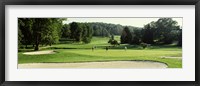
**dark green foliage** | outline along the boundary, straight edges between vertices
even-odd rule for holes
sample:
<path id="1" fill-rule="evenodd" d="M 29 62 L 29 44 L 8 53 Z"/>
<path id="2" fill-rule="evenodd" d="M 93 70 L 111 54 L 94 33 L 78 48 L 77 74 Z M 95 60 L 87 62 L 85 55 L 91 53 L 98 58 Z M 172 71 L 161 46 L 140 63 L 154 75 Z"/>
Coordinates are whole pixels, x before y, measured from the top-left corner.
<path id="1" fill-rule="evenodd" d="M 132 36 L 131 44 L 137 44 L 137 45 L 141 43 L 142 36 L 141 29 L 135 29 L 134 31 L 133 29 Z"/>
<path id="2" fill-rule="evenodd" d="M 18 19 L 18 47 L 19 49 L 20 45 L 22 45 L 23 34 L 22 33 L 20 27 L 24 25 L 24 24 L 21 19 Z"/>
<path id="3" fill-rule="evenodd" d="M 132 39 L 132 35 L 128 27 L 125 27 L 122 32 L 121 36 L 120 40 L 121 38 L 121 44 L 130 43 L 131 43 Z"/>
<path id="4" fill-rule="evenodd" d="M 176 45 L 181 46 L 182 46 L 182 30 L 180 29 L 178 36 L 178 44 Z"/>
<path id="5" fill-rule="evenodd" d="M 93 36 L 97 36 L 108 37 L 112 34 L 113 35 L 121 35 L 122 31 L 124 28 L 124 26 L 118 24 L 114 24 L 102 23 L 97 22 L 93 23 L 86 23 L 90 25 L 93 30 L 94 31 Z M 138 29 L 138 27 L 128 26 L 127 26 L 130 30 L 137 29 Z"/>
<path id="6" fill-rule="evenodd" d="M 78 28 L 75 30 L 76 36 L 75 34 L 75 39 L 77 42 L 81 42 L 83 33 L 83 29 L 80 24 L 79 26 L 78 24 Z"/>
<path id="7" fill-rule="evenodd" d="M 61 38 L 70 38 L 71 33 L 70 28 L 71 27 L 67 24 L 64 24 L 61 32 L 62 32 L 62 34 Z"/>
<path id="8" fill-rule="evenodd" d="M 110 43 L 110 44 L 115 46 L 120 44 L 118 42 L 117 40 L 113 40 L 111 39 L 107 42 Z"/>
<path id="9" fill-rule="evenodd" d="M 153 38 L 153 28 L 151 28 L 150 24 L 146 24 L 148 25 L 145 25 L 143 31 L 144 31 L 143 34 L 142 40 L 144 43 L 153 44 L 154 43 Z"/>
<path id="10" fill-rule="evenodd" d="M 62 21 L 65 19 L 53 18 L 34 18 L 33 29 L 34 40 L 35 46 L 35 50 L 39 50 L 39 44 L 45 45 L 49 45 L 51 46 L 52 44 L 60 42 L 59 41 L 59 37 L 60 39 L 61 35 Z"/>
<path id="11" fill-rule="evenodd" d="M 71 33 L 70 37 L 71 39 L 76 39 L 77 42 L 78 39 L 75 38 L 79 38 L 75 36 L 78 36 L 76 35 L 78 30 L 78 23 L 74 22 L 73 22 L 71 23 L 70 24 L 70 29 Z"/>
<path id="12" fill-rule="evenodd" d="M 147 46 L 147 43 L 143 43 L 139 44 L 141 45 L 144 50 Z"/>
<path id="13" fill-rule="evenodd" d="M 109 43 L 111 44 L 112 43 L 114 39 L 114 35 L 111 35 L 111 36 L 108 42 Z"/>
<path id="14" fill-rule="evenodd" d="M 142 43 L 151 44 L 166 44 L 177 43 L 178 46 L 182 46 L 182 29 L 178 26 L 176 21 L 172 20 L 172 18 L 161 18 L 154 22 L 154 21 L 146 25 L 142 28 L 135 27 L 131 26 L 123 26 L 118 24 L 98 23 L 81 23 L 73 22 L 69 24 L 61 24 L 64 19 L 58 18 L 19 18 L 18 21 L 18 43 L 19 47 L 28 47 L 26 46 L 31 45 L 36 49 L 34 50 L 39 50 L 39 45 L 50 45 L 58 43 L 61 38 L 72 41 L 69 43 L 75 42 L 86 43 L 90 43 L 92 36 L 109 37 L 110 37 L 109 43 L 115 46 L 116 45 L 120 43 L 114 39 L 114 35 L 121 35 L 120 40 L 121 44 L 129 44 L 138 45 Z"/>
<path id="15" fill-rule="evenodd" d="M 87 38 L 88 33 L 88 29 L 85 24 L 81 24 L 83 25 L 81 26 L 83 30 L 82 35 L 82 41 L 85 43 L 89 43 L 88 36 Z"/>
<path id="16" fill-rule="evenodd" d="M 118 42 L 117 40 L 116 40 L 114 40 L 110 43 L 115 46 L 120 44 Z"/>
<path id="17" fill-rule="evenodd" d="M 111 40 L 114 40 L 114 35 L 111 35 Z"/>
<path id="18" fill-rule="evenodd" d="M 125 27 L 122 32 L 121 39 L 121 44 L 127 43 L 130 44 L 140 44 L 141 42 L 149 44 L 172 44 L 174 41 L 179 43 L 177 45 L 181 46 L 182 44 L 182 35 L 180 27 L 178 26 L 176 21 L 172 20 L 172 18 L 160 18 L 155 22 L 153 21 L 144 26 L 144 28 L 142 29 L 137 28 L 133 29 L 130 30 L 131 27 Z"/>
<path id="19" fill-rule="evenodd" d="M 81 41 L 85 43 L 90 43 L 92 37 L 93 31 L 93 30 L 89 24 L 85 23 L 79 23 L 74 22 L 70 23 L 70 30 L 71 34 L 70 38 L 73 39 L 75 39 L 76 42 L 81 42 Z"/>
<path id="20" fill-rule="evenodd" d="M 83 30 L 83 33 L 87 33 L 85 32 L 84 31 L 85 26 L 88 26 L 86 27 L 88 30 L 88 27 L 90 31 L 89 34 L 92 33 L 91 36 L 98 36 L 105 37 L 109 37 L 112 35 L 110 34 L 115 35 L 121 35 L 122 31 L 124 28 L 124 26 L 117 24 L 116 26 L 116 24 L 100 23 L 96 22 L 92 23 L 81 23 L 73 22 L 69 24 L 69 27 L 73 27 L 75 29 L 70 28 L 71 33 L 70 36 L 71 34 L 70 38 L 73 39 L 75 38 L 73 36 L 77 33 L 72 33 L 76 31 L 73 30 L 76 30 L 80 25 Z M 137 27 L 130 26 L 126 26 L 131 30 L 138 29 Z"/>
<path id="21" fill-rule="evenodd" d="M 108 42 L 109 43 L 112 45 L 117 46 L 115 45 L 119 45 L 118 41 L 114 39 L 114 35 L 111 35 L 111 37 Z"/>
<path id="22" fill-rule="evenodd" d="M 33 38 L 32 33 L 33 35 L 32 28 L 33 20 L 30 18 L 19 18 L 18 21 L 19 25 L 18 23 L 18 29 L 19 27 L 18 32 L 18 37 L 19 35 L 18 42 L 19 42 L 24 45 L 26 46 L 27 49 L 27 45 L 33 44 L 32 43 L 33 41 L 32 40 Z"/>
<path id="23" fill-rule="evenodd" d="M 109 39 L 108 43 L 110 43 L 114 40 L 111 39 Z"/>
<path id="24" fill-rule="evenodd" d="M 45 45 L 50 45 L 56 43 L 58 43 L 58 41 L 61 36 L 62 21 L 65 19 L 55 18 L 19 18 L 18 21 L 19 22 L 18 25 L 19 29 L 18 30 L 18 42 L 23 45 L 27 45 L 25 46 L 32 44 L 35 49 L 33 50 L 39 50 L 39 46 L 40 44 Z"/>
<path id="25" fill-rule="evenodd" d="M 86 24 L 84 25 L 85 27 L 84 31 L 83 36 L 84 34 L 82 41 L 85 43 L 90 43 L 92 38 L 93 30 L 90 25 Z"/>
<path id="26" fill-rule="evenodd" d="M 155 27 L 155 32 L 154 37 L 155 35 L 155 40 L 156 40 L 162 43 L 166 44 L 170 44 L 175 40 L 177 40 L 177 34 L 175 34 L 173 33 L 177 31 L 181 28 L 177 25 L 177 22 L 173 20 L 171 19 L 173 18 L 161 18 L 155 22 L 155 25 L 154 29 Z"/>
<path id="27" fill-rule="evenodd" d="M 131 44 L 140 44 L 141 43 L 140 39 L 141 40 L 139 37 L 136 36 L 135 35 L 131 41 Z"/>

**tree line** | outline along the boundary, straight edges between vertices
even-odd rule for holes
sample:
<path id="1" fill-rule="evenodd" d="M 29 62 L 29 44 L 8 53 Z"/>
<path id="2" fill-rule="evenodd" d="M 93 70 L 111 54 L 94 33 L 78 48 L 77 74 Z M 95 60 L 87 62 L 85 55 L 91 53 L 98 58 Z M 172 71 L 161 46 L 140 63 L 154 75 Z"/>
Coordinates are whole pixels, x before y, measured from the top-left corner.
<path id="1" fill-rule="evenodd" d="M 101 22 L 85 23 L 71 22 L 73 23 L 65 24 L 64 25 L 63 38 L 69 38 L 71 33 L 70 32 L 70 27 L 74 27 L 72 26 L 71 25 L 76 23 L 78 27 L 82 27 L 82 25 L 85 25 L 92 30 L 92 36 L 106 37 L 110 37 L 112 35 L 121 35 L 121 33 L 123 29 L 125 26 L 123 26 L 119 24 L 102 23 Z M 131 26 L 127 26 L 131 31 L 136 29 L 140 29 L 141 28 Z"/>
<path id="2" fill-rule="evenodd" d="M 59 43 L 59 39 L 65 37 L 63 38 L 68 38 L 74 41 L 75 42 L 80 42 L 89 43 L 91 40 L 93 32 L 93 30 L 90 25 L 82 23 L 71 22 L 69 25 L 61 23 L 67 19 L 61 18 L 18 18 L 18 45 L 19 47 L 25 45 L 26 49 L 28 45 L 32 45 L 34 48 L 34 50 L 39 50 L 39 45 L 49 45 L 51 46 L 53 44 Z"/>
<path id="3" fill-rule="evenodd" d="M 117 24 L 112 24 L 95 22 L 91 23 L 82 23 L 74 22 L 67 24 L 63 24 L 63 20 L 64 21 L 68 20 L 65 18 L 18 18 L 18 45 L 27 47 L 28 45 L 32 45 L 34 48 L 34 50 L 39 50 L 39 45 L 50 45 L 58 43 L 61 38 L 65 38 L 70 40 L 74 42 L 77 42 L 90 43 L 92 36 L 109 37 L 112 39 L 108 42 L 115 44 L 120 44 L 115 40 L 114 39 L 113 35 L 121 35 L 120 40 L 121 38 L 121 44 L 139 44 L 143 43 L 154 44 L 170 44 L 174 41 L 178 41 L 177 45 L 181 46 L 182 44 L 182 29 L 178 26 L 176 21 L 175 21 L 170 18 L 161 18 L 154 22 L 154 21 L 149 23 L 142 28 L 135 27 L 131 26 L 124 26 Z"/>
<path id="4" fill-rule="evenodd" d="M 88 23 L 93 29 L 94 32 L 93 35 L 94 36 L 109 37 L 112 35 L 121 35 L 121 33 L 123 29 L 125 26 L 123 26 L 119 24 L 113 24 L 107 23 L 96 22 L 92 23 Z M 138 27 L 130 26 L 126 26 L 129 27 L 130 30 L 139 29 Z"/>
<path id="5" fill-rule="evenodd" d="M 60 38 L 66 38 L 71 39 L 75 42 L 79 42 L 90 43 L 91 39 L 92 39 L 93 31 L 93 30 L 89 24 L 85 23 L 71 22 L 73 23 L 68 24 L 64 24 L 62 30 L 62 37 Z"/>
<path id="6" fill-rule="evenodd" d="M 121 44 L 126 44 L 124 43 L 131 44 L 139 44 L 143 43 L 152 44 L 171 44 L 175 41 L 176 41 L 178 46 L 182 46 L 182 30 L 180 26 L 178 25 L 177 21 L 172 20 L 172 18 L 161 18 L 156 21 L 153 21 L 145 25 L 144 26 L 142 29 L 136 29 L 132 31 L 127 27 L 124 28 L 121 35 L 120 40 L 121 38 Z"/>

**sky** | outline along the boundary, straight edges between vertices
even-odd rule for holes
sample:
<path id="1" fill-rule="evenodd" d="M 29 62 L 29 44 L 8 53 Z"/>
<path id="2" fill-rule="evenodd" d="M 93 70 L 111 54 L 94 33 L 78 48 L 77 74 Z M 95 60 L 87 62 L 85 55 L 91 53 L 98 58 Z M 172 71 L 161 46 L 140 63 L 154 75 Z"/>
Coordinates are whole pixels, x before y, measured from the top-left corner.
<path id="1" fill-rule="evenodd" d="M 142 27 L 147 24 L 151 22 L 152 21 L 156 21 L 160 18 L 67 18 L 67 21 L 65 21 L 62 23 L 68 24 L 72 22 L 83 22 L 81 23 L 88 22 L 102 22 L 106 23 L 119 24 L 125 26 L 129 26 Z M 179 23 L 177 24 L 180 25 L 182 28 L 182 18 L 171 18 Z"/>

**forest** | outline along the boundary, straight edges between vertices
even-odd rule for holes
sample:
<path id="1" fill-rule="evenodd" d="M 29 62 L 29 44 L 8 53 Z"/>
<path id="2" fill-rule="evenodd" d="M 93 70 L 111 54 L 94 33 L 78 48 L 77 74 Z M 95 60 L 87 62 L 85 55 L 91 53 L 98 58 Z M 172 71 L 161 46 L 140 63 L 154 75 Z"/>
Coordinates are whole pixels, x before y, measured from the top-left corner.
<path id="1" fill-rule="evenodd" d="M 99 22 L 82 23 L 76 22 L 72 22 L 68 24 L 63 24 L 63 21 L 67 21 L 67 18 L 18 18 L 18 44 L 19 48 L 28 48 L 31 44 L 35 51 L 39 50 L 39 45 L 45 46 L 49 45 L 50 46 L 53 44 L 58 44 L 63 40 L 80 43 L 84 43 L 86 44 L 91 42 L 92 37 L 109 37 L 108 43 L 110 43 L 114 45 L 118 44 L 122 44 L 139 45 L 143 44 L 160 45 L 171 44 L 175 43 L 178 46 L 182 46 L 182 28 L 178 25 L 176 21 L 172 20 L 172 18 L 161 18 L 156 21 L 153 21 L 147 24 L 142 27 L 127 26 L 123 26 L 119 24 L 114 24 Z M 115 35 L 120 36 L 120 41 L 116 41 L 114 38 Z"/>

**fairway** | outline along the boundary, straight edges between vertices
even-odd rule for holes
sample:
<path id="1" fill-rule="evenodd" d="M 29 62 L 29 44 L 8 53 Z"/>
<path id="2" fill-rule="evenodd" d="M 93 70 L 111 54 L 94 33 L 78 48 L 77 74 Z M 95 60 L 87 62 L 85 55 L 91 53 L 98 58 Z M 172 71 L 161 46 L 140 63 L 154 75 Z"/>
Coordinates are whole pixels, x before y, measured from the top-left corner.
<path id="1" fill-rule="evenodd" d="M 152 46 L 148 48 L 144 49 L 141 48 L 141 46 L 131 45 L 125 44 L 117 46 L 113 46 L 106 42 L 110 38 L 104 37 L 93 37 L 91 43 L 87 44 L 80 44 L 76 43 L 70 44 L 56 44 L 51 46 L 47 46 L 41 47 L 41 51 L 45 51 L 52 50 L 56 53 L 51 54 L 47 54 L 29 55 L 23 53 L 25 52 L 19 52 L 18 55 L 18 62 L 19 64 L 36 63 L 71 63 L 90 62 L 98 62 L 117 61 L 148 61 L 166 63 L 168 68 L 181 68 L 182 66 L 182 59 L 180 59 L 182 56 L 182 49 L 179 47 L 174 47 L 170 45 L 164 46 Z M 90 49 L 94 46 L 96 46 L 95 50 Z M 127 46 L 128 48 L 126 51 L 123 46 Z M 109 46 L 108 47 L 110 48 L 106 51 L 105 47 Z M 162 58 L 164 57 L 171 57 L 169 58 Z M 172 58 L 174 57 L 180 57 L 178 58 Z M 121 68 L 120 65 L 119 68 Z"/>

